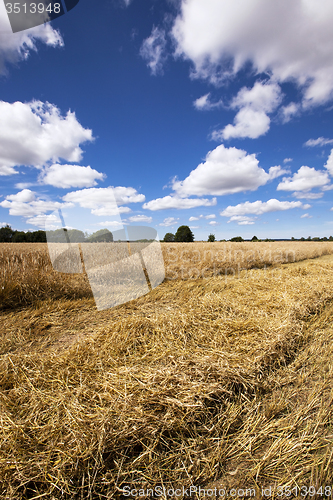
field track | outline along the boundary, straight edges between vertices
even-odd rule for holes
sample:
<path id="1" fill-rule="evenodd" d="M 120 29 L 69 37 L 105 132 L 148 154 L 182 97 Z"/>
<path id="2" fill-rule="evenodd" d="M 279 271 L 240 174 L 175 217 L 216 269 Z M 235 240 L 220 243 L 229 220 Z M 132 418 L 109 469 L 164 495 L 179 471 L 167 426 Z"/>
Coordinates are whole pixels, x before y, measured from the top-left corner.
<path id="1" fill-rule="evenodd" d="M 316 258 L 254 270 L 244 269 L 235 275 L 212 276 L 202 279 L 167 280 L 148 295 L 110 310 L 97 311 L 92 298 L 46 300 L 0 313 L 0 397 L 2 426 L 0 432 L 0 498 L 20 500 L 42 496 L 46 498 L 87 499 L 121 497 L 120 489 L 125 485 L 151 487 L 158 485 L 239 488 L 286 486 L 332 485 L 333 388 L 333 254 Z"/>

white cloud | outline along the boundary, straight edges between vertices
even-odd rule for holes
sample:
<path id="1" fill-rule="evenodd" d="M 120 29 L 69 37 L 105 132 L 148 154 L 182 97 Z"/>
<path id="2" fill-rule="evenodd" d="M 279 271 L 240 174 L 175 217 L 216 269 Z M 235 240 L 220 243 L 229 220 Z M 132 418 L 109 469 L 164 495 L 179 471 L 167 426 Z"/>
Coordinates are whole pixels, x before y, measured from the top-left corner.
<path id="1" fill-rule="evenodd" d="M 322 171 L 318 171 L 313 168 L 306 166 L 302 166 L 293 176 L 288 178 L 284 177 L 282 181 L 278 184 L 277 190 L 295 191 L 301 191 L 305 192 L 317 187 L 322 187 L 329 183 L 329 177 L 327 172 Z"/>
<path id="2" fill-rule="evenodd" d="M 37 185 L 37 183 L 27 182 L 26 183 L 22 182 L 20 183 L 16 183 L 15 186 L 16 189 L 25 190 L 23 189 L 29 188 L 33 186 Z"/>
<path id="3" fill-rule="evenodd" d="M 106 188 L 89 188 L 71 192 L 66 194 L 63 198 L 64 201 L 78 203 L 83 208 L 87 208 L 92 209 L 92 214 L 98 216 L 110 216 L 115 215 L 118 213 L 127 213 L 132 210 L 128 207 L 117 206 L 122 204 L 143 202 L 145 200 L 145 196 L 139 193 L 133 188 L 120 186 L 114 187 L 110 186 Z"/>
<path id="4" fill-rule="evenodd" d="M 292 162 L 294 160 L 291 158 L 285 158 L 283 161 L 284 164 Z"/>
<path id="5" fill-rule="evenodd" d="M 333 149 L 332 149 L 329 156 L 327 161 L 325 165 L 324 166 L 328 171 L 331 176 L 333 177 Z"/>
<path id="6" fill-rule="evenodd" d="M 58 162 L 60 158 L 72 162 L 79 161 L 83 155 L 79 144 L 93 140 L 91 130 L 83 128 L 76 118 L 75 113 L 68 111 L 66 116 L 61 116 L 60 110 L 52 104 L 35 101 L 27 103 L 17 102 L 11 103 L 0 101 L 0 175 L 9 175 L 14 172 L 14 167 L 21 165 L 34 166 L 39 168 L 51 161 Z"/>
<path id="7" fill-rule="evenodd" d="M 273 82 L 263 82 L 257 81 L 251 89 L 244 87 L 240 90 L 232 102 L 231 107 L 235 109 L 239 108 L 248 107 L 254 110 L 269 113 L 273 112 L 279 105 L 281 101 L 281 90 L 278 84 Z"/>
<path id="8" fill-rule="evenodd" d="M 55 187 L 68 189 L 74 187 L 82 188 L 94 186 L 97 184 L 96 179 L 101 180 L 105 179 L 105 175 L 93 169 L 90 166 L 66 165 L 55 164 L 45 168 L 39 178 L 40 183 L 51 185 Z"/>
<path id="9" fill-rule="evenodd" d="M 192 76 L 209 79 L 213 83 L 218 83 L 240 71 L 248 62 L 252 63 L 254 72 L 270 74 L 277 82 L 294 81 L 303 88 L 304 105 L 325 103 L 332 95 L 333 83 L 333 61 L 332 57 L 333 47 L 332 27 L 333 19 L 333 3 L 329 1 L 305 0 L 293 1 L 281 0 L 277 2 L 238 0 L 206 0 L 181 0 L 181 7 L 172 30 L 176 45 L 176 55 L 191 60 L 194 66 Z"/>
<path id="10" fill-rule="evenodd" d="M 4 227 L 9 224 L 5 222 L 0 222 L 0 227 Z"/>
<path id="11" fill-rule="evenodd" d="M 301 108 L 300 105 L 294 102 L 292 102 L 287 105 L 282 107 L 280 111 L 282 122 L 285 123 L 289 122 L 291 119 L 299 113 Z"/>
<path id="12" fill-rule="evenodd" d="M 210 220 L 209 225 L 217 225 L 218 224 L 217 221 L 211 221 Z"/>
<path id="13" fill-rule="evenodd" d="M 106 221 L 97 223 L 98 226 L 106 227 L 110 227 L 116 229 L 128 224 L 125 218 L 120 221 Z"/>
<path id="14" fill-rule="evenodd" d="M 256 111 L 248 107 L 245 107 L 239 111 L 235 117 L 234 121 L 234 125 L 228 124 L 224 129 L 217 131 L 213 131 L 211 136 L 213 140 L 221 141 L 222 140 L 228 140 L 232 138 L 244 138 L 248 137 L 252 139 L 255 139 L 266 133 L 270 127 L 270 119 L 263 111 Z"/>
<path id="15" fill-rule="evenodd" d="M 220 144 L 216 149 L 208 153 L 204 162 L 198 165 L 185 180 L 181 181 L 173 180 L 173 188 L 179 196 L 187 196 L 194 195 L 198 196 L 207 195 L 216 195 L 220 196 L 245 191 L 252 191 L 265 184 L 279 175 L 287 172 L 280 167 L 271 167 L 268 173 L 260 167 L 255 154 L 247 154 L 246 151 L 233 147 L 227 148 Z"/>
<path id="16" fill-rule="evenodd" d="M 141 57 L 145 60 L 153 75 L 156 75 L 163 72 L 163 65 L 166 59 L 166 40 L 165 31 L 156 27 L 154 27 L 150 36 L 144 40 L 141 47 L 140 52 Z"/>
<path id="17" fill-rule="evenodd" d="M 179 219 L 180 218 L 169 217 L 164 219 L 163 223 L 158 224 L 161 226 L 165 226 L 168 227 L 173 225 L 176 224 Z"/>
<path id="18" fill-rule="evenodd" d="M 322 198 L 324 193 L 323 192 L 315 193 L 310 192 L 306 192 L 298 191 L 300 192 L 295 192 L 294 191 L 293 196 L 299 199 L 317 199 Z"/>
<path id="19" fill-rule="evenodd" d="M 214 214 L 212 214 L 205 216 L 201 214 L 201 215 L 198 216 L 200 217 L 191 217 L 190 216 L 189 221 L 193 221 L 198 220 L 203 218 L 208 219 L 215 219 L 216 217 L 216 215 Z"/>
<path id="20" fill-rule="evenodd" d="M 47 225 L 48 229 L 57 228 L 59 228 L 60 219 L 54 214 L 49 214 L 51 215 L 38 215 L 35 217 L 29 218 L 25 221 L 29 224 L 40 228 L 45 229 L 45 225 L 47 221 Z M 52 223 L 57 223 L 59 224 L 52 225 Z"/>
<path id="21" fill-rule="evenodd" d="M 243 138 L 248 137 L 254 139 L 266 133 L 270 127 L 270 119 L 267 114 L 273 112 L 279 105 L 281 101 L 281 90 L 278 84 L 272 82 L 264 83 L 257 81 L 251 89 L 245 87 L 241 89 L 231 103 L 231 107 L 239 110 L 234 119 L 234 125 L 228 124 L 224 129 L 212 132 L 212 138 L 215 140 L 227 140 L 233 138 Z"/>
<path id="22" fill-rule="evenodd" d="M 323 146 L 329 144 L 333 144 L 333 139 L 323 138 L 325 137 L 320 137 L 316 139 L 310 139 L 304 143 L 304 146 L 312 147 L 319 146 Z"/>
<path id="23" fill-rule="evenodd" d="M 36 197 L 36 194 L 28 189 L 25 189 L 13 195 L 8 195 L 4 201 L 0 202 L 1 207 L 9 209 L 9 215 L 15 216 L 32 217 L 39 215 L 45 216 L 45 212 L 55 210 L 59 208 L 65 208 L 73 205 L 70 203 L 66 203 L 54 202 Z"/>
<path id="24" fill-rule="evenodd" d="M 32 51 L 37 51 L 36 42 L 41 42 L 51 47 L 64 46 L 63 41 L 59 32 L 53 29 L 50 23 L 40 25 L 33 28 L 15 33 L 12 32 L 7 13 L 4 4 L 7 2 L 0 2 L 0 72 L 2 73 L 6 72 L 5 67 L 7 63 L 16 63 L 22 60 L 26 60 Z"/>
<path id="25" fill-rule="evenodd" d="M 227 223 L 233 222 L 237 222 L 238 225 L 251 225 L 255 224 L 256 217 L 252 217 L 237 215 L 233 215 L 235 216 L 231 216 L 231 217 Z"/>
<path id="26" fill-rule="evenodd" d="M 303 218 L 312 218 L 312 216 L 311 216 L 307 213 L 304 214 L 300 217 Z"/>
<path id="27" fill-rule="evenodd" d="M 134 222 L 142 222 L 151 223 L 153 219 L 152 218 L 152 217 L 144 215 L 137 215 L 129 217 L 129 221 Z"/>
<path id="28" fill-rule="evenodd" d="M 223 105 L 222 99 L 216 102 L 212 102 L 210 98 L 210 93 L 208 93 L 195 100 L 193 103 L 194 107 L 198 110 L 210 110 L 222 107 Z"/>
<path id="29" fill-rule="evenodd" d="M 109 203 L 108 205 L 90 210 L 92 214 L 98 216 L 111 216 L 123 213 L 130 213 L 131 209 L 128 207 L 122 206 L 118 206 L 114 204 Z"/>
<path id="30" fill-rule="evenodd" d="M 143 208 L 154 211 L 158 210 L 167 209 L 188 209 L 197 207 L 202 206 L 214 206 L 217 202 L 216 197 L 211 200 L 205 199 L 199 199 L 181 198 L 176 196 L 172 196 L 168 195 L 168 196 L 149 201 L 143 205 Z"/>
<path id="31" fill-rule="evenodd" d="M 307 205 L 303 205 L 300 201 L 287 202 L 289 201 L 280 201 L 276 199 L 271 199 L 265 202 L 258 200 L 254 202 L 249 202 L 241 203 L 235 206 L 229 206 L 219 214 L 222 216 L 226 217 L 243 216 L 248 214 L 263 215 L 261 214 L 277 211 L 282 211 L 291 209 L 296 208 L 307 208 L 311 206 Z M 232 220 L 238 220 L 237 218 Z"/>
<path id="32" fill-rule="evenodd" d="M 28 203 L 35 200 L 35 193 L 32 191 L 28 189 L 23 189 L 23 190 L 13 195 L 8 195 L 6 198 L 7 200 L 20 202 L 24 203 Z"/>

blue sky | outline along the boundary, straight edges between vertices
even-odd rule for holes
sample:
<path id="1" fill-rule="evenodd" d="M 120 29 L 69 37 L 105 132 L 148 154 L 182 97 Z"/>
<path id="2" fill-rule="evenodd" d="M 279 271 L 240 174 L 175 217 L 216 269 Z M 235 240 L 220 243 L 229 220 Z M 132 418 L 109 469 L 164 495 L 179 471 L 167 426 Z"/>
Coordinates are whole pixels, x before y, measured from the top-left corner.
<path id="1" fill-rule="evenodd" d="M 262 0 L 168 0 L 99 0 L 97 9 L 87 0 L 81 0 L 74 9 L 51 23 L 18 33 L 11 33 L 4 6 L 0 5 L 0 224 L 8 223 L 15 229 L 31 230 L 58 227 L 57 209 L 61 209 L 68 226 L 92 232 L 103 227 L 118 229 L 124 224 L 140 224 L 156 227 L 160 238 L 184 224 L 192 228 L 196 240 L 206 240 L 211 232 L 219 239 L 240 235 L 246 238 L 328 236 L 333 234 L 333 56 L 333 3 L 329 0 L 300 0 L 273 2 Z"/>

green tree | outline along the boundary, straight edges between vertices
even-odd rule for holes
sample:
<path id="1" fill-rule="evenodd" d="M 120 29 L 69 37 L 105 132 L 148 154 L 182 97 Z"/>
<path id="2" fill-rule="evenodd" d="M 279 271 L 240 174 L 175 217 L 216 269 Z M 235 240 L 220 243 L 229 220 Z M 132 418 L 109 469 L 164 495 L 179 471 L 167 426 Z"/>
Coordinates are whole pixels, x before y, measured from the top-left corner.
<path id="1" fill-rule="evenodd" d="M 163 240 L 165 242 L 174 242 L 175 240 L 175 235 L 172 233 L 166 233 Z"/>
<path id="2" fill-rule="evenodd" d="M 258 241 L 260 240 L 256 237 L 258 236 L 253 236 L 251 240 L 252 241 Z"/>
<path id="3" fill-rule="evenodd" d="M 194 236 L 191 230 L 188 226 L 184 225 L 178 228 L 176 233 L 175 236 L 175 241 L 178 242 L 193 242 L 194 240 Z"/>
<path id="4" fill-rule="evenodd" d="M 211 242 L 215 242 L 215 236 L 214 234 L 210 234 L 208 237 L 208 240 L 206 241 Z"/>
<path id="5" fill-rule="evenodd" d="M 15 232 L 13 235 L 12 240 L 14 243 L 18 243 L 27 242 L 27 237 L 25 232 L 21 231 L 15 231 Z"/>
<path id="6" fill-rule="evenodd" d="M 0 228 L 0 242 L 11 242 L 13 237 L 14 231 L 8 224 L 3 227 Z"/>
<path id="7" fill-rule="evenodd" d="M 87 241 L 90 242 L 113 242 L 113 234 L 107 229 L 102 229 L 95 232 L 91 235 L 88 237 Z"/>
<path id="8" fill-rule="evenodd" d="M 242 242 L 244 241 L 242 237 L 240 236 L 236 236 L 238 237 L 234 237 L 229 240 L 232 242 Z"/>

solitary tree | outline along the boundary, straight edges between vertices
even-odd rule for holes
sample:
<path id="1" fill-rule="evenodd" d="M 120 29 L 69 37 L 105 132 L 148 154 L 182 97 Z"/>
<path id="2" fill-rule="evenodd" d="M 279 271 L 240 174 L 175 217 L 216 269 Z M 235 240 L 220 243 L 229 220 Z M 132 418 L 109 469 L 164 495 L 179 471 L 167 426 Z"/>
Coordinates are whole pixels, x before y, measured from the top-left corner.
<path id="1" fill-rule="evenodd" d="M 253 236 L 251 240 L 252 241 L 259 241 L 257 237 L 258 236 Z"/>
<path id="2" fill-rule="evenodd" d="M 178 242 L 193 242 L 194 240 L 194 236 L 191 230 L 188 226 L 183 225 L 178 228 L 176 233 L 175 236 L 175 241 Z"/>
<path id="3" fill-rule="evenodd" d="M 165 242 L 174 242 L 175 240 L 175 235 L 172 233 L 166 233 L 163 240 Z"/>
<path id="4" fill-rule="evenodd" d="M 244 241 L 242 237 L 240 236 L 236 236 L 238 237 L 234 237 L 229 240 L 232 242 L 242 242 Z"/>
<path id="5" fill-rule="evenodd" d="M 215 240 L 215 236 L 214 234 L 210 234 L 208 237 L 208 240 L 206 241 L 210 242 L 214 242 Z"/>

